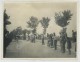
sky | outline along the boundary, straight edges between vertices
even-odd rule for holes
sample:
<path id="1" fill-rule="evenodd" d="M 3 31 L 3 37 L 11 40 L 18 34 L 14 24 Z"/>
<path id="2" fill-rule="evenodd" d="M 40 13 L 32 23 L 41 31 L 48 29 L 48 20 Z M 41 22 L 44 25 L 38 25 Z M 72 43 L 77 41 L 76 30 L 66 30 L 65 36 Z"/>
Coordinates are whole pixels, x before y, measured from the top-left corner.
<path id="1" fill-rule="evenodd" d="M 11 24 L 7 26 L 7 28 L 9 31 L 13 31 L 11 30 L 15 29 L 20 26 L 23 28 L 21 29 L 28 29 L 27 26 L 27 21 L 29 21 L 29 19 L 32 15 L 33 16 L 38 18 L 38 21 L 42 19 L 42 17 L 49 17 L 50 19 L 49 25 L 47 29 L 47 33 L 54 33 L 55 31 L 56 35 L 59 35 L 60 30 L 61 32 L 62 27 L 58 26 L 55 22 L 55 17 L 54 19 L 55 12 L 61 12 L 65 10 L 70 10 L 73 15 L 70 21 L 70 23 L 67 27 L 67 32 L 68 36 L 72 36 L 72 30 L 76 31 L 77 28 L 76 27 L 77 23 L 76 25 L 77 21 L 77 4 L 73 2 L 74 3 L 5 3 L 4 5 L 4 9 L 6 9 L 6 13 L 10 16 L 9 22 L 10 20 Z M 37 28 L 37 33 L 42 34 L 43 32 L 43 28 L 39 22 L 39 24 Z"/>

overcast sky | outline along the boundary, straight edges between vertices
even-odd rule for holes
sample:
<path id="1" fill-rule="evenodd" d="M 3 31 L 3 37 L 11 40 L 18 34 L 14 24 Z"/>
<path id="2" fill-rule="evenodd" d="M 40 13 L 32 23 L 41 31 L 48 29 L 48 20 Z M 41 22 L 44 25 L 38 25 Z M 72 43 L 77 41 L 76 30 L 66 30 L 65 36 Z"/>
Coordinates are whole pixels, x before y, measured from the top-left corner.
<path id="1" fill-rule="evenodd" d="M 37 17 L 39 21 L 40 20 L 41 20 L 42 17 L 49 17 L 50 19 L 49 25 L 47 29 L 47 33 L 53 33 L 54 32 L 58 35 L 61 29 L 61 27 L 56 24 L 55 21 L 54 16 L 55 12 L 60 12 L 66 10 L 71 10 L 71 11 L 73 14 L 72 19 L 71 17 L 70 23 L 67 27 L 67 32 L 68 36 L 71 36 L 72 32 L 72 30 L 75 30 L 76 32 L 76 24 L 77 20 L 76 9 L 76 3 L 6 3 L 4 6 L 4 7 L 6 10 L 6 12 L 10 17 L 9 21 L 11 21 L 11 25 L 8 25 L 7 28 L 10 32 L 11 31 L 17 27 L 21 26 L 23 30 L 24 29 L 26 28 L 27 30 L 27 23 L 26 22 L 30 20 L 28 19 L 32 16 Z M 37 28 L 37 33 L 42 33 L 43 32 L 43 28 L 39 22 L 39 24 Z"/>

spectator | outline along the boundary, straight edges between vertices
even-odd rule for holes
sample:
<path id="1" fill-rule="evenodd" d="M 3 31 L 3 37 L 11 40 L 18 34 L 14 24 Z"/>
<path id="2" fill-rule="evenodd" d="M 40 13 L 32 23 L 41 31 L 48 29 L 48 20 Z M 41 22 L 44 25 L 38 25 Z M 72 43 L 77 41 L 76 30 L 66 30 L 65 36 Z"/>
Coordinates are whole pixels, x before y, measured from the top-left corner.
<path id="1" fill-rule="evenodd" d="M 54 32 L 54 45 L 55 51 L 57 48 L 57 38 Z"/>
<path id="2" fill-rule="evenodd" d="M 69 37 L 67 37 L 67 48 L 70 55 L 71 53 L 71 42 Z"/>

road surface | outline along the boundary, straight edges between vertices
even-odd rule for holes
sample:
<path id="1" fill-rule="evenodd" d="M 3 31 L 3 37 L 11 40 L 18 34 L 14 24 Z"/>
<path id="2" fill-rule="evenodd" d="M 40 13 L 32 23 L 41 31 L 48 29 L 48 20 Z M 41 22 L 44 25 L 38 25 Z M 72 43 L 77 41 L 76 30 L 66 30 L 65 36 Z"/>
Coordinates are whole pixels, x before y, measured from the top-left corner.
<path id="1" fill-rule="evenodd" d="M 72 43 L 72 47 L 71 52 L 72 50 L 71 55 L 68 54 L 67 47 L 66 48 L 66 52 L 65 53 L 61 53 L 59 41 L 58 43 L 57 50 L 54 50 L 54 48 L 51 48 L 47 46 L 47 42 L 45 39 L 45 45 L 42 45 L 41 40 L 36 40 L 36 42 L 34 43 L 29 42 L 31 41 L 23 40 L 19 40 L 18 42 L 14 40 L 13 40 L 7 48 L 6 57 L 7 58 L 76 58 L 76 54 L 74 50 L 74 43 Z"/>

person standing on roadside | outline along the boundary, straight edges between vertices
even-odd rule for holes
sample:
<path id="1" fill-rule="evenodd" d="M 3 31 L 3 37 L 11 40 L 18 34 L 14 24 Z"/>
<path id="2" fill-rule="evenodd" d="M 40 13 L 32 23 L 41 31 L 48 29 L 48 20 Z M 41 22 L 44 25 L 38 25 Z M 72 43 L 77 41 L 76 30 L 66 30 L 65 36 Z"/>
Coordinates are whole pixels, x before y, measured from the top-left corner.
<path id="1" fill-rule="evenodd" d="M 57 49 L 57 38 L 54 32 L 54 47 L 56 51 Z"/>
<path id="2" fill-rule="evenodd" d="M 75 44 L 75 53 L 76 51 L 76 43 L 77 39 L 75 38 L 77 38 L 77 34 L 78 33 L 74 32 L 74 30 L 72 30 L 72 39 Z"/>
<path id="3" fill-rule="evenodd" d="M 67 48 L 70 55 L 71 53 L 71 40 L 68 36 L 67 38 Z"/>
<path id="4" fill-rule="evenodd" d="M 63 28 L 62 32 L 60 34 L 61 41 L 60 39 L 61 45 L 61 49 L 62 53 L 65 53 L 65 46 L 67 39 L 67 37 L 66 28 Z"/>
<path id="5" fill-rule="evenodd" d="M 42 34 L 42 45 L 46 44 L 44 42 L 44 34 Z"/>

